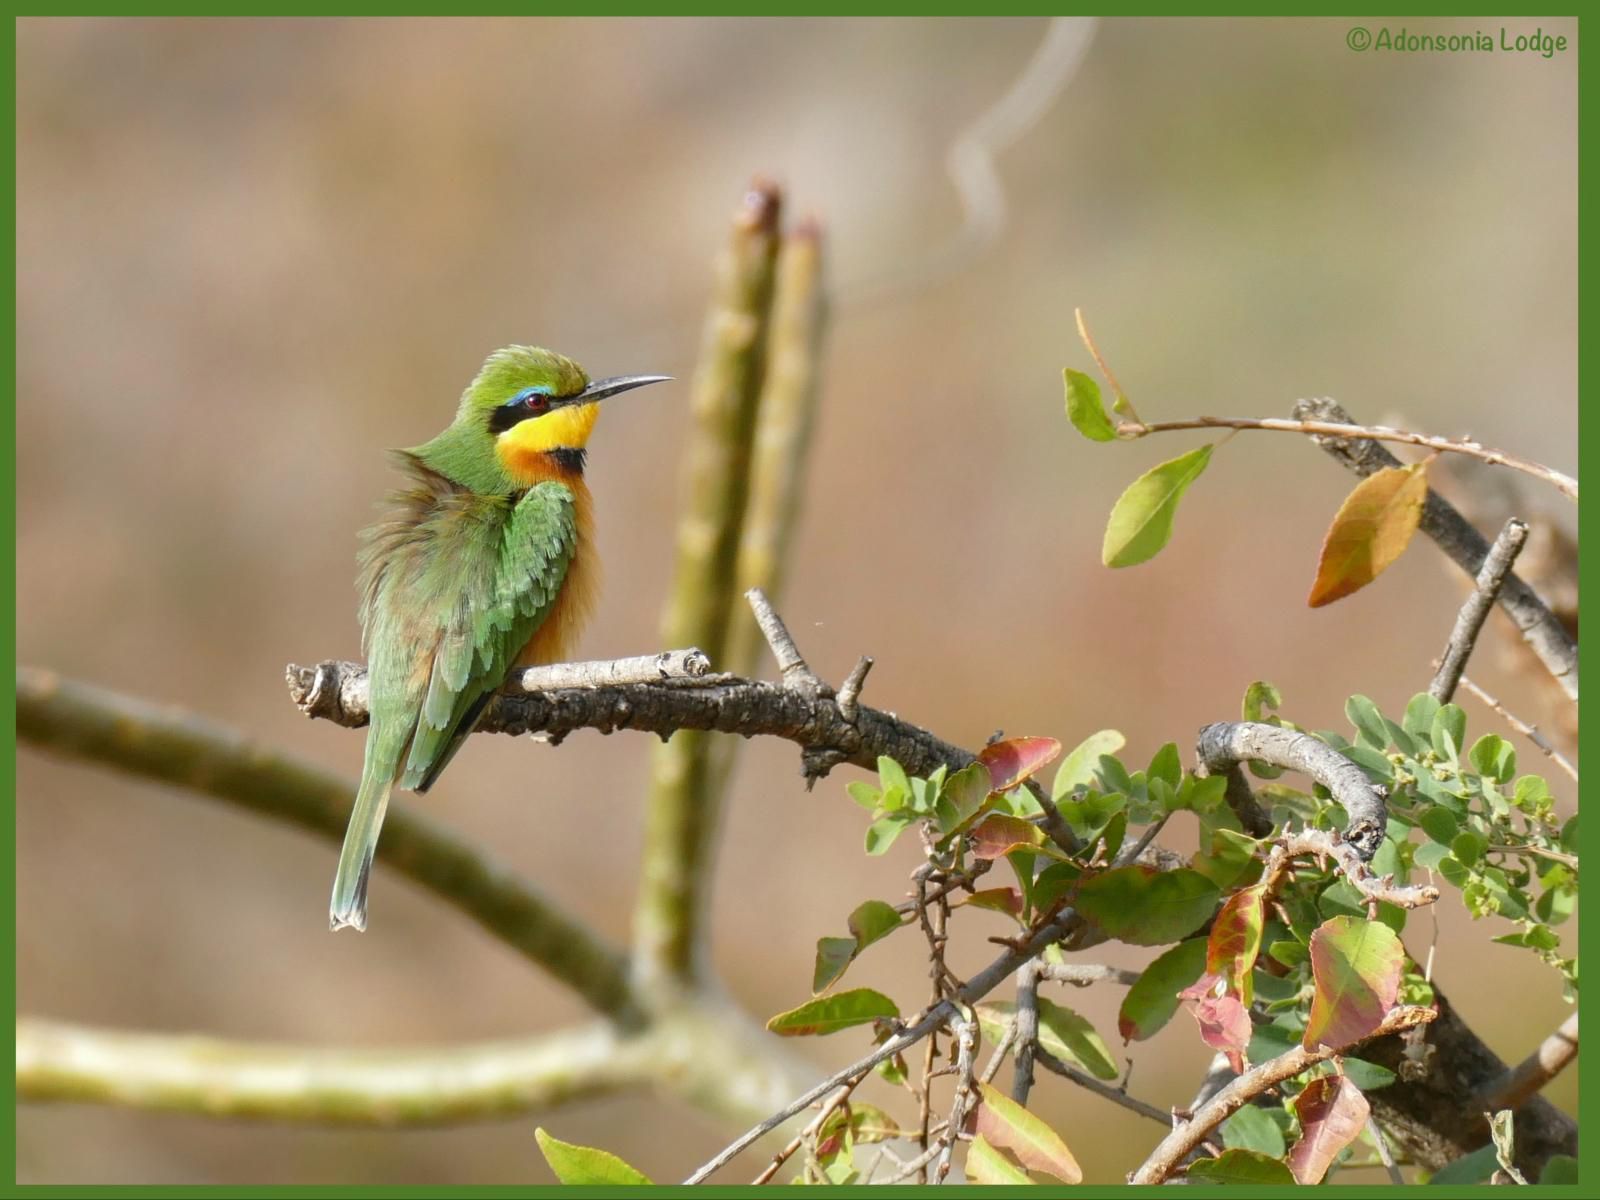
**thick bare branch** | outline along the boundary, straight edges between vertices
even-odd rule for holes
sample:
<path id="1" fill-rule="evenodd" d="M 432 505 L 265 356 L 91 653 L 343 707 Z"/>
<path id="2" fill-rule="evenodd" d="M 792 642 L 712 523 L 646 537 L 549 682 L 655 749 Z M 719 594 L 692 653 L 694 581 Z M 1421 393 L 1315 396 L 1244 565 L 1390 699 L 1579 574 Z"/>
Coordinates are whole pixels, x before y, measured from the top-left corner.
<path id="1" fill-rule="evenodd" d="M 1533 589 L 1515 574 L 1510 574 L 1497 601 L 1519 629 L 1527 643 L 1565 692 L 1576 702 L 1579 694 L 1577 645 L 1572 636 Z M 1419 527 L 1454 561 L 1473 578 L 1480 571 L 1490 548 L 1487 540 L 1448 502 L 1430 489 L 1423 510 Z M 1374 441 L 1313 434 L 1312 440 L 1349 470 L 1363 476 L 1400 463 L 1388 450 Z M 1299 400 L 1293 412 L 1297 419 L 1353 424 L 1347 412 L 1331 399 Z"/>
<path id="2" fill-rule="evenodd" d="M 1349 817 L 1344 839 L 1367 861 L 1375 854 L 1386 832 L 1387 813 L 1385 799 L 1369 781 L 1360 767 L 1322 742 L 1306 734 L 1258 722 L 1222 722 L 1203 727 L 1196 746 L 1199 760 L 1211 774 L 1231 772 L 1247 761 L 1256 760 L 1304 773 L 1329 789 Z"/>
<path id="3" fill-rule="evenodd" d="M 19 740 L 53 752 L 196 791 L 338 840 L 343 837 L 356 785 L 180 709 L 162 707 L 25 666 L 17 672 L 17 732 Z M 444 828 L 406 807 L 392 804 L 377 859 L 421 884 L 578 992 L 600 1013 L 629 1022 L 639 1013 L 622 955 L 515 874 Z M 339 701 L 357 690 L 347 672 L 290 674 L 309 694 L 313 676 L 323 679 L 322 701 Z"/>
<path id="4" fill-rule="evenodd" d="M 1474 589 L 1460 609 L 1448 643 L 1429 688 L 1429 694 L 1442 704 L 1451 700 L 1485 621 L 1527 537 L 1528 525 L 1514 518 L 1508 520 L 1493 544 L 1476 577 Z"/>
<path id="5" fill-rule="evenodd" d="M 1433 1009 L 1422 1007 L 1403 1007 L 1392 1010 L 1376 1030 L 1355 1042 L 1335 1047 L 1321 1046 L 1311 1049 L 1296 1047 L 1239 1075 L 1198 1108 L 1190 1119 L 1173 1130 L 1129 1178 L 1132 1184 L 1158 1184 L 1165 1181 L 1212 1130 L 1254 1098 L 1279 1083 L 1300 1073 L 1316 1063 L 1346 1052 L 1362 1042 L 1430 1022 L 1436 1017 Z"/>

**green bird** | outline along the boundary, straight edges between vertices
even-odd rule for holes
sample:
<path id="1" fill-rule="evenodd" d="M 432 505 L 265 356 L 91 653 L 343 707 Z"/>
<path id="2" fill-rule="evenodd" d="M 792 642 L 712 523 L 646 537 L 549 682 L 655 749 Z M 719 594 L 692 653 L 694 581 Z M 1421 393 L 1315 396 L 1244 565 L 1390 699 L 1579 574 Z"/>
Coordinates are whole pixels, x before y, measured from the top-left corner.
<path id="1" fill-rule="evenodd" d="M 368 663 L 370 721 L 362 777 L 340 857 L 330 903 L 330 929 L 365 929 L 369 873 L 390 793 L 395 786 L 426 793 L 462 743 L 512 668 L 563 660 L 593 609 L 598 582 L 589 491 L 583 480 L 587 442 L 597 420 L 599 400 L 670 377 L 650 375 L 591 380 L 576 362 L 545 349 L 513 345 L 491 354 L 462 396 L 455 418 L 441 434 L 415 449 L 393 452 L 411 487 L 390 496 L 396 510 L 364 533 L 359 584 L 363 643 Z"/>

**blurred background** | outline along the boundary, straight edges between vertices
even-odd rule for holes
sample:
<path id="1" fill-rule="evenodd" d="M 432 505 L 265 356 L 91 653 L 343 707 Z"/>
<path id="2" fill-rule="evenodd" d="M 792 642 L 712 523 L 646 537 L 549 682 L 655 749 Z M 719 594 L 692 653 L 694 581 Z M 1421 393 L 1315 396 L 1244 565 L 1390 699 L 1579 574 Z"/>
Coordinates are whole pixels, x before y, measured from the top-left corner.
<path id="1" fill-rule="evenodd" d="M 835 304 L 809 495 L 782 609 L 814 667 L 836 681 L 863 652 L 878 660 L 864 698 L 973 747 L 997 728 L 1075 741 L 1103 726 L 1126 732 L 1130 763 L 1234 713 L 1250 680 L 1275 681 L 1295 721 L 1337 729 L 1350 691 L 1395 711 L 1427 683 L 1464 588 L 1455 570 L 1422 541 L 1379 584 L 1325 611 L 1303 605 L 1323 531 L 1353 479 L 1300 438 L 1248 433 L 1231 440 L 1185 503 L 1171 547 L 1151 564 L 1115 573 L 1098 564 L 1104 516 L 1126 482 L 1200 436 L 1094 447 L 1064 420 L 1060 368 L 1091 366 L 1072 328 L 1078 305 L 1143 416 L 1286 415 L 1297 396 L 1333 394 L 1358 417 L 1477 438 L 1576 473 L 1576 49 L 1561 55 L 1352 53 L 1340 20 L 1104 21 L 1065 89 L 997 159 L 1007 209 L 991 240 L 952 260 L 964 214 L 943 167 L 949 145 L 1016 81 L 1047 32 L 1044 20 L 20 20 L 17 35 L 18 660 L 195 710 L 355 777 L 363 738 L 299 715 L 284 692 L 283 664 L 356 656 L 354 536 L 394 480 L 380 451 L 431 437 L 488 350 L 518 340 L 560 348 L 596 373 L 691 373 L 713 257 L 751 173 L 766 172 L 826 225 Z M 380 869 L 370 934 L 330 938 L 323 917 L 337 846 L 199 799 L 21 751 L 17 773 L 18 1010 L 133 1029 L 329 1044 L 436 1044 L 553 1029 L 583 1014 L 580 1004 L 467 921 Z M 76 1107 L 22 1108 L 16 1121 L 19 1183 L 517 1183 L 549 1180 L 532 1127 L 612 1149 L 657 1178 L 678 1178 L 735 1133 L 672 1099 L 635 1096 L 502 1123 L 420 1132 L 310 1130 Z M 732 995 L 761 1019 L 808 997 L 814 943 L 864 898 L 899 899 L 915 849 L 868 861 L 845 769 L 807 795 L 791 745 L 750 744 L 734 780 L 715 895 L 714 957 Z M 628 933 L 650 738 L 577 734 L 560 748 L 477 738 L 423 804 L 620 942 Z M 590 457 L 607 585 L 585 657 L 651 652 L 668 579 L 685 395 L 682 384 L 620 403 L 600 426 Z M 1557 976 L 1465 918 L 1452 892 L 1441 906 L 1436 976 L 1502 1058 L 1521 1058 L 1566 1015 Z M 1118 1181 L 1154 1141 L 1140 1119 L 1046 1077 L 1034 1095 L 1097 1182 Z M 1135 1094 L 1161 1106 L 1187 1102 L 1208 1057 L 1182 1015 L 1156 1041 L 1133 1046 Z M 1551 722 L 1546 693 L 1494 623 L 1471 674 L 1528 720 Z M 916 1005 L 927 985 L 913 938 L 877 946 L 851 975 Z M 1461 488 L 1576 528 L 1561 497 L 1460 470 Z M 1001 918 L 973 913 L 957 969 L 985 961 Z M 1117 990 L 1070 996 L 1114 1044 Z M 799 1048 L 823 1066 L 857 1056 L 849 1034 Z M 1500 729 L 1496 716 L 1464 697 L 1471 729 Z M 1427 20 L 1425 33 L 1468 32 L 1486 23 Z M 1135 967 L 1151 956 L 1128 948 L 1103 958 Z M 1417 918 L 1407 941 L 1424 950 L 1432 926 Z M 1576 1105 L 1572 1072 L 1549 1094 Z M 1576 21 L 1541 22 L 1573 43 Z"/>

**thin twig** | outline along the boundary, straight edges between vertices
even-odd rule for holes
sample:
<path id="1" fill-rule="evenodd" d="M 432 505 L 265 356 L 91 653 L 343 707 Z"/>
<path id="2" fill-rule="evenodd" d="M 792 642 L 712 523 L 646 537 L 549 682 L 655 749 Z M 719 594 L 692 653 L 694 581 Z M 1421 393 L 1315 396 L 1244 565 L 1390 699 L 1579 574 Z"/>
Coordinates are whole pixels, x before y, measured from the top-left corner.
<path id="1" fill-rule="evenodd" d="M 808 1140 L 814 1139 L 825 1122 L 840 1105 L 846 1101 L 864 1076 L 858 1076 L 855 1080 L 846 1082 L 823 1102 L 816 1117 L 811 1121 L 783 1148 L 773 1158 L 766 1168 L 753 1181 L 753 1185 L 763 1185 L 769 1182 L 786 1161 Z"/>
<path id="2" fill-rule="evenodd" d="M 1376 1148 L 1378 1157 L 1394 1185 L 1403 1186 L 1405 1182 L 1404 1178 L 1396 1162 L 1380 1125 L 1376 1118 L 1369 1115 L 1366 1127 L 1368 1133 Z"/>
<path id="3" fill-rule="evenodd" d="M 1254 1098 L 1273 1086 L 1300 1073 L 1315 1064 L 1342 1053 L 1368 1040 L 1431 1022 L 1438 1015 L 1432 1007 L 1395 1007 L 1374 1030 L 1349 1043 L 1336 1047 L 1322 1045 L 1312 1049 L 1296 1046 L 1240 1075 L 1200 1107 L 1189 1120 L 1173 1130 L 1129 1178 L 1134 1185 L 1164 1183 L 1189 1152 L 1199 1145 L 1208 1133 Z"/>
<path id="4" fill-rule="evenodd" d="M 1143 977 L 1141 972 L 1102 964 L 1050 963 L 1040 961 L 1037 973 L 1040 979 L 1083 986 L 1096 982 L 1107 981 L 1129 987 Z"/>
<path id="5" fill-rule="evenodd" d="M 1428 690 L 1430 695 L 1441 704 L 1448 703 L 1452 698 L 1483 625 L 1527 537 L 1528 527 L 1524 521 L 1513 518 L 1508 520 L 1493 544 L 1478 573 L 1473 590 L 1459 610 L 1450 638 Z"/>
<path id="6" fill-rule="evenodd" d="M 1574 501 L 1578 500 L 1578 481 L 1572 477 L 1531 460 L 1490 448 L 1470 439 L 1455 439 L 1422 434 L 1386 426 L 1368 426 L 1349 423 L 1315 420 L 1197 416 L 1192 418 L 1151 423 L 1133 422 L 1121 424 L 1118 434 L 1127 438 L 1138 438 L 1153 433 L 1211 428 L 1226 428 L 1238 431 L 1271 431 L 1408 444 L 1442 452 L 1460 453 L 1494 465 L 1502 465 L 1527 474 L 1555 487 Z"/>
<path id="7" fill-rule="evenodd" d="M 970 1015 L 964 1015 L 953 1022 L 956 1047 L 955 1073 L 956 1082 L 951 1111 L 942 1140 L 943 1147 L 938 1157 L 934 1178 L 934 1183 L 943 1183 L 950 1170 L 952 1152 L 976 1097 L 974 1074 L 976 1057 L 975 1052 L 978 1035 L 978 1021 Z"/>
<path id="8" fill-rule="evenodd" d="M 760 588 L 751 588 L 744 594 L 760 629 L 777 662 L 784 685 L 795 689 L 814 693 L 822 688 L 821 682 L 807 664 L 785 624 Z"/>
<path id="9" fill-rule="evenodd" d="M 1036 1060 L 1040 1065 L 1098 1096 L 1167 1127 L 1171 1125 L 1171 1113 L 1129 1095 L 1124 1088 L 1113 1086 L 1061 1060 L 1040 1046 L 1036 1051 Z"/>
<path id="10" fill-rule="evenodd" d="M 874 663 L 873 657 L 862 655 L 838 689 L 837 703 L 841 713 L 847 721 L 854 721 L 858 711 L 858 700 L 866 678 Z"/>
<path id="11" fill-rule="evenodd" d="M 1575 1011 L 1558 1029 L 1544 1039 L 1536 1051 L 1520 1063 L 1510 1068 L 1479 1091 L 1481 1106 L 1489 1110 L 1516 1109 L 1541 1090 L 1577 1057 L 1579 1048 L 1579 1015 Z"/>
<path id="12" fill-rule="evenodd" d="M 1513 573 L 1507 579 L 1497 600 L 1547 670 L 1572 700 L 1579 699 L 1578 650 L 1573 636 L 1528 583 Z M 1419 527 L 1442 551 L 1475 579 L 1490 548 L 1485 538 L 1449 502 L 1430 489 L 1424 504 Z M 1376 441 L 1314 434 L 1311 440 L 1350 471 L 1364 477 L 1384 468 L 1401 465 L 1394 455 Z M 1296 420 L 1347 425 L 1355 424 L 1346 411 L 1335 402 L 1327 398 L 1297 401 L 1294 412 Z"/>
<path id="13" fill-rule="evenodd" d="M 1576 782 L 1580 781 L 1577 767 L 1550 743 L 1537 728 L 1523 721 L 1510 712 L 1494 697 L 1464 674 L 1459 681 L 1460 687 L 1473 695 L 1501 717 L 1513 730 L 1526 738 Z"/>
<path id="14" fill-rule="evenodd" d="M 1110 386 L 1115 397 L 1114 411 L 1127 413 L 1139 427 L 1146 428 L 1102 355 L 1089 331 L 1083 311 L 1080 307 L 1074 309 L 1075 320 L 1080 338 L 1091 355 Z"/>

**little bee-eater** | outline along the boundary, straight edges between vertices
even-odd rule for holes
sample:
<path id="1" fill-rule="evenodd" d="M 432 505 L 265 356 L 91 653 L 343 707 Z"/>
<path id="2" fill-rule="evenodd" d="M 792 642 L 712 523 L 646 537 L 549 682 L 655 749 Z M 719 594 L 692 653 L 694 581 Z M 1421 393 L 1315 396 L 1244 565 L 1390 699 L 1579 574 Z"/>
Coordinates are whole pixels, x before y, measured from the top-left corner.
<path id="1" fill-rule="evenodd" d="M 545 349 L 512 345 L 491 355 L 462 396 L 454 421 L 432 441 L 395 455 L 413 486 L 391 497 L 397 510 L 365 532 L 360 562 L 361 621 L 368 664 L 370 724 L 362 776 L 339 862 L 330 904 L 330 927 L 364 929 L 369 874 L 390 791 L 395 787 L 425 792 L 452 758 L 512 668 L 563 660 L 594 605 L 597 581 L 590 494 L 583 480 L 587 444 L 604 398 L 669 377 L 627 376 L 591 382 L 579 364 Z"/>

